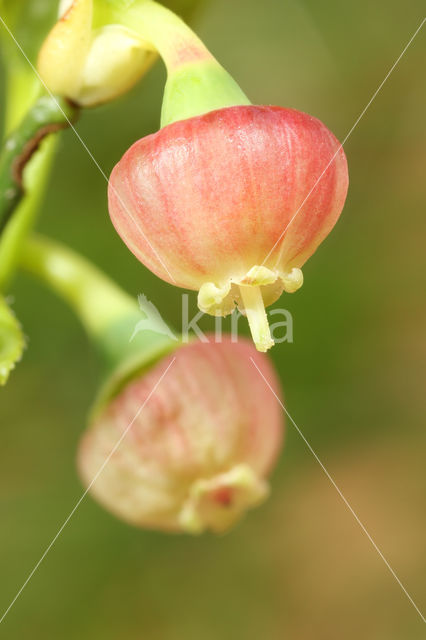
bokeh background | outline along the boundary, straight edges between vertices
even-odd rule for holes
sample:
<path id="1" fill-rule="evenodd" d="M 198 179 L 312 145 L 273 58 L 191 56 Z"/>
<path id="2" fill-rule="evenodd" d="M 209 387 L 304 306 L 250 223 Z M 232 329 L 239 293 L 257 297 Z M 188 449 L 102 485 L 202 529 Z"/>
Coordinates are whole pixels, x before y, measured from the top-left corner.
<path id="1" fill-rule="evenodd" d="M 426 611 L 426 478 L 425 474 L 426 350 L 426 179 L 426 91 L 424 82 L 426 32 L 423 28 L 346 144 L 351 183 L 346 208 L 335 230 L 305 267 L 305 287 L 283 301 L 294 318 L 294 342 L 274 348 L 271 355 L 281 375 L 288 410 L 421 610 Z M 226 536 L 170 536 L 136 530 L 114 519 L 88 497 L 80 507 L 0 627 L 0 637 L 15 639 L 189 640 L 332 639 L 416 640 L 426 636 L 423 622 L 291 423 L 287 425 L 286 445 L 272 480 L 272 498 Z M 19 275 L 12 287 L 14 307 L 30 340 L 25 356 L 0 395 L 0 610 L 4 611 L 83 491 L 75 472 L 75 451 L 99 382 L 96 357 L 76 319 L 64 305 L 29 277 Z M 290 106 L 317 115 L 342 140 L 423 18 L 424 2 L 307 0 L 205 0 L 191 22 L 222 63 L 232 72 L 254 102 Z M 136 261 L 114 233 L 107 214 L 105 181 L 71 130 L 63 134 L 39 228 L 88 255 L 134 295 L 143 291 L 173 326 L 180 326 L 180 291 L 155 278 Z M 83 114 L 78 131 L 107 175 L 132 141 L 158 128 L 164 71 L 159 64 L 131 94 L 111 105 Z"/>

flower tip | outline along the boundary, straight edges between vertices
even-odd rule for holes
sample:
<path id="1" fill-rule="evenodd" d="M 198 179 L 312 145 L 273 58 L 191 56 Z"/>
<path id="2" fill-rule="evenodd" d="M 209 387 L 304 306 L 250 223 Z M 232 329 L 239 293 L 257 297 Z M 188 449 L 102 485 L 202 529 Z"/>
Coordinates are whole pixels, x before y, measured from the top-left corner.
<path id="1" fill-rule="evenodd" d="M 283 416 L 279 404 L 271 400 L 270 390 L 248 359 L 255 361 L 279 394 L 279 384 L 267 358 L 256 353 L 252 344 L 244 339 L 234 344 L 231 337 L 225 337 L 221 343 L 195 341 L 181 346 L 172 356 L 160 360 L 151 370 L 136 374 L 94 419 L 81 441 L 78 460 L 79 471 L 84 484 L 96 499 L 119 518 L 138 527 L 201 535 L 203 531 L 224 532 L 241 519 L 245 512 L 263 501 L 268 495 L 267 479 L 282 445 Z M 136 407 L 144 407 L 135 414 Z"/>
<path id="2" fill-rule="evenodd" d="M 265 353 L 276 344 L 270 335 L 264 337 L 259 341 L 255 342 L 256 349 L 260 352 Z"/>
<path id="3" fill-rule="evenodd" d="M 265 500 L 269 492 L 267 483 L 257 477 L 252 469 L 247 464 L 239 464 L 229 471 L 209 479 L 200 479 L 194 482 L 190 490 L 188 498 L 184 504 L 179 515 L 179 523 L 182 530 L 195 535 L 203 533 L 207 528 L 217 533 L 224 532 L 234 525 L 248 509 L 258 505 Z"/>

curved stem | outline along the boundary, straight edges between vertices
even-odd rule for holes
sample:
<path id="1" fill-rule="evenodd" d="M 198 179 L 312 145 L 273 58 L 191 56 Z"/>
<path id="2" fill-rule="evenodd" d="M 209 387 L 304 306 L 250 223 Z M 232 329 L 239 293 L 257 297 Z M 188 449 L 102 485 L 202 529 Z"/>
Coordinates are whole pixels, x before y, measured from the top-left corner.
<path id="1" fill-rule="evenodd" d="M 53 135 L 50 139 L 44 141 L 40 149 L 29 164 L 27 171 L 26 194 L 14 212 L 0 237 L 0 291 L 6 291 L 18 265 L 20 252 L 23 242 L 33 226 L 44 194 L 50 173 L 57 141 Z"/>
<path id="2" fill-rule="evenodd" d="M 7 138 L 1 158 L 0 180 L 2 185 L 0 201 L 0 291 L 6 290 L 17 267 L 20 249 L 23 241 L 32 227 L 45 191 L 56 145 L 56 136 L 50 135 L 43 141 L 43 137 L 52 131 L 66 126 L 76 116 L 76 109 L 64 100 L 44 96 L 38 99 L 32 106 L 28 105 L 29 97 L 33 96 L 37 90 L 32 77 L 20 68 L 9 72 L 6 128 L 17 127 Z"/>
<path id="3" fill-rule="evenodd" d="M 157 51 L 163 59 L 169 74 L 182 65 L 209 60 L 214 62 L 214 57 L 203 43 L 183 20 L 167 8 L 153 0 L 135 0 L 124 4 L 119 0 L 112 0 L 109 9 L 100 8 L 96 11 L 95 3 L 94 27 L 99 22 L 109 21 L 118 23 L 137 33 L 143 40 L 148 47 Z"/>
<path id="4" fill-rule="evenodd" d="M 34 234 L 31 238 L 27 239 L 24 245 L 20 261 L 22 267 L 43 281 L 66 301 L 75 311 L 90 335 L 96 336 L 102 332 L 105 326 L 125 314 L 137 312 L 137 305 L 134 299 L 124 292 L 111 280 L 87 260 L 61 244 Z"/>
<path id="5" fill-rule="evenodd" d="M 193 117 L 217 109 L 237 105 L 250 104 L 248 98 L 229 74 L 216 60 L 197 36 L 181 19 L 168 9 L 152 0 L 132 0 L 124 5 L 121 0 L 111 0 L 109 16 L 105 11 L 98 13 L 98 19 L 118 23 L 134 32 L 161 55 L 167 68 L 168 74 L 163 103 L 161 122 L 162 127 L 175 121 Z"/>
<path id="6" fill-rule="evenodd" d="M 4 145 L 0 158 L 0 232 L 4 229 L 12 213 L 25 194 L 24 179 L 23 175 L 25 167 L 39 147 L 43 139 L 50 134 L 68 126 L 70 121 L 76 116 L 76 108 L 62 98 L 53 98 L 49 96 L 41 96 L 23 119 L 17 129 L 9 135 Z"/>
<path id="7" fill-rule="evenodd" d="M 26 241 L 21 258 L 21 266 L 26 270 L 40 279 L 52 289 L 71 306 L 83 324 L 88 334 L 98 348 L 110 373 L 123 364 L 126 359 L 137 359 L 139 369 L 142 362 L 152 359 L 153 355 L 175 347 L 176 343 L 170 330 L 150 304 L 140 305 L 109 278 L 87 260 L 65 246 L 39 236 L 34 236 Z"/>

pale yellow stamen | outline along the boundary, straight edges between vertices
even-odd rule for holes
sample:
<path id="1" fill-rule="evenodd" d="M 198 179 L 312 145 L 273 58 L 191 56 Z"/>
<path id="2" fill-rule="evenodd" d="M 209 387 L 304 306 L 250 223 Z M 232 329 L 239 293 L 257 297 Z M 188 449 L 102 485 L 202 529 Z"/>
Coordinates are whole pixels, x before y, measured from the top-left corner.
<path id="1" fill-rule="evenodd" d="M 248 320 L 253 340 L 258 351 L 265 352 L 275 344 L 271 336 L 260 285 L 243 285 L 239 284 L 239 288 L 242 300 L 244 306 L 244 310 Z"/>

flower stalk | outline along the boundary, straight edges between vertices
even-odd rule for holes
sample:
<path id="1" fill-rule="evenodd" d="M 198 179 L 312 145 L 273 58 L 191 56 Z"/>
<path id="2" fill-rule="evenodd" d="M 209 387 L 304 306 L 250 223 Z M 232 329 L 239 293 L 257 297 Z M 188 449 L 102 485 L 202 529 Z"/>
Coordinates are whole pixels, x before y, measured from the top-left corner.
<path id="1" fill-rule="evenodd" d="M 55 133 L 68 126 L 78 116 L 78 109 L 68 101 L 62 98 L 43 95 L 34 104 L 28 108 L 26 113 L 6 139 L 0 161 L 0 291 L 6 290 L 17 267 L 22 244 L 32 228 L 45 191 L 55 151 L 57 139 Z M 24 94 L 20 91 L 10 93 L 9 105 L 19 111 Z M 11 89 L 17 84 L 22 88 L 18 75 L 16 82 L 10 81 Z"/>
<path id="2" fill-rule="evenodd" d="M 168 76 L 164 93 L 161 118 L 161 128 L 176 121 L 185 119 L 217 109 L 238 105 L 250 104 L 249 100 L 232 77 L 218 62 L 194 32 L 181 19 L 168 9 L 153 0 L 133 0 L 123 9 L 121 0 L 113 0 L 110 5 L 114 7 L 109 18 L 134 31 L 153 49 L 159 53 L 167 68 Z"/>
<path id="3" fill-rule="evenodd" d="M 25 173 L 25 194 L 11 216 L 0 237 L 0 291 L 7 291 L 19 263 L 19 257 L 23 242 L 34 225 L 47 185 L 56 148 L 57 138 L 53 135 L 42 142 L 40 148 L 28 164 Z"/>
<path id="4" fill-rule="evenodd" d="M 0 233 L 3 231 L 12 213 L 25 194 L 24 170 L 43 140 L 49 135 L 67 127 L 77 117 L 77 110 L 72 104 L 60 97 L 42 96 L 35 103 L 22 120 L 20 124 L 6 139 L 0 159 Z"/>
<path id="5" fill-rule="evenodd" d="M 40 279 L 69 304 L 81 321 L 102 359 L 105 374 L 109 378 L 98 404 L 102 404 L 119 389 L 125 380 L 136 370 L 141 370 L 150 363 L 175 348 L 176 342 L 165 332 L 160 320 L 144 312 L 133 298 L 87 260 L 65 246 L 39 236 L 34 236 L 26 241 L 21 257 L 21 267 Z M 144 329 L 134 335 L 136 326 L 142 317 L 149 320 Z"/>

